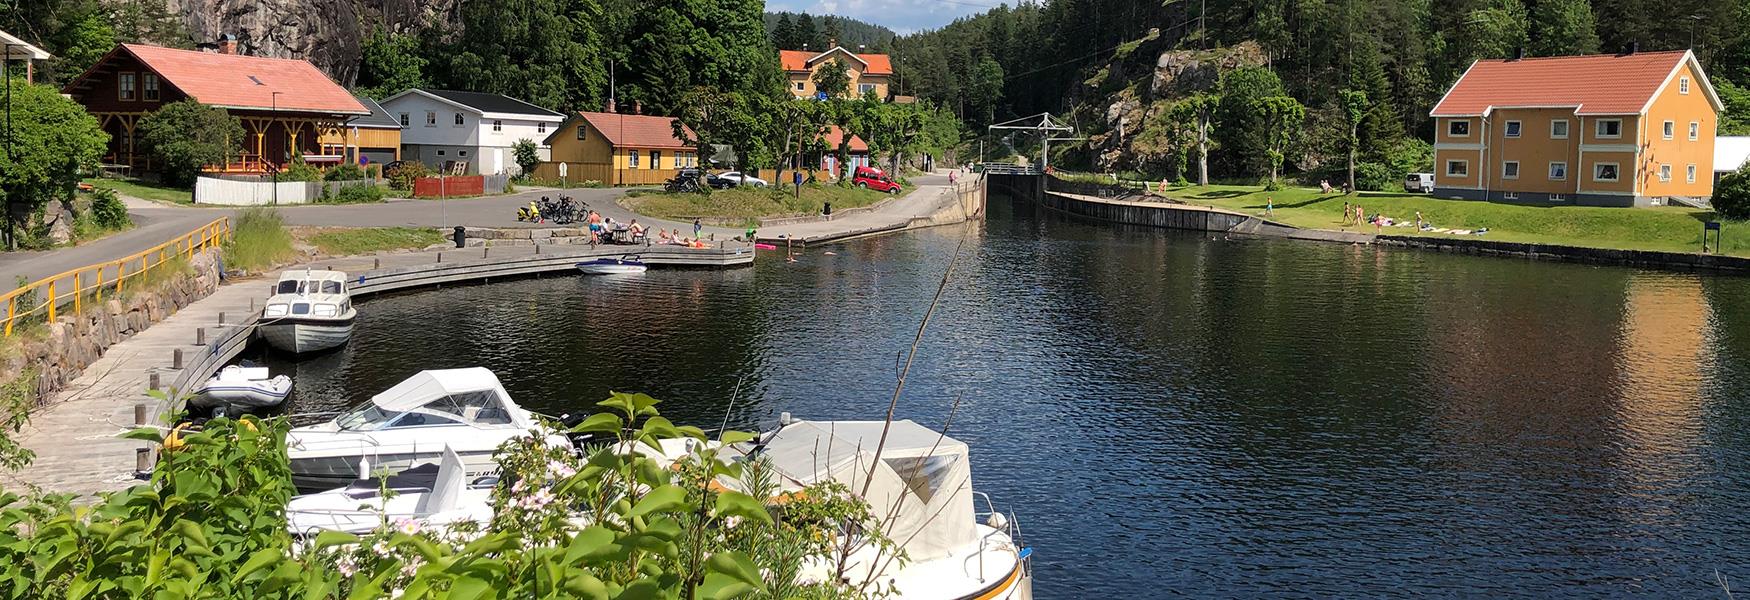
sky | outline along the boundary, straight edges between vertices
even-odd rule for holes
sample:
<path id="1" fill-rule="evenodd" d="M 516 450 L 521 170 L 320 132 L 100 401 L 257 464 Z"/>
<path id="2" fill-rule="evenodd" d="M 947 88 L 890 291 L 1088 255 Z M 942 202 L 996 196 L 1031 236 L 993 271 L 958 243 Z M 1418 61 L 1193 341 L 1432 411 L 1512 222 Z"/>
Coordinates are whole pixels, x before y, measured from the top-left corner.
<path id="1" fill-rule="evenodd" d="M 1001 0 L 767 0 L 766 10 L 772 12 L 805 12 L 816 15 L 840 15 L 884 26 L 902 35 L 925 29 L 939 28 L 961 17 L 985 11 L 998 5 Z"/>

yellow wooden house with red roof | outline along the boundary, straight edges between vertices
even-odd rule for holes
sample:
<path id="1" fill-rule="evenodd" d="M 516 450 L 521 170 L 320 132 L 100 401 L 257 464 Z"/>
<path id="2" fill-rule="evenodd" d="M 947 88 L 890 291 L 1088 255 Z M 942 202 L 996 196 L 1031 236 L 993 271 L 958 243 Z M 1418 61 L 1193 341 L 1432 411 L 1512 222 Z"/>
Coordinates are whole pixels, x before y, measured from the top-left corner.
<path id="1" fill-rule="evenodd" d="M 798 98 L 814 98 L 818 94 L 813 80 L 815 72 L 841 62 L 846 66 L 848 80 L 847 93 L 855 97 L 861 97 L 872 92 L 877 98 L 885 101 L 890 98 L 890 80 L 894 72 L 889 55 L 856 53 L 840 46 L 835 45 L 822 53 L 805 50 L 779 50 L 781 64 L 789 79 L 789 93 Z"/>

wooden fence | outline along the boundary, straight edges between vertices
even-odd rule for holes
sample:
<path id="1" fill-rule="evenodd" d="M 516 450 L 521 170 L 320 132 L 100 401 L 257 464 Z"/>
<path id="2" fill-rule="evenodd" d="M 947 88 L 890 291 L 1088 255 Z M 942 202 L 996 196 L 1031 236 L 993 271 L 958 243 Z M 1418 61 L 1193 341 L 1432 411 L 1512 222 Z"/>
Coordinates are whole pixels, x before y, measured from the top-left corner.
<path id="1" fill-rule="evenodd" d="M 16 324 L 41 314 L 52 322 L 57 316 L 59 306 L 71 302 L 75 313 L 81 312 L 84 299 L 89 295 L 96 302 L 101 302 L 106 288 L 117 294 L 121 293 L 131 280 L 144 276 L 167 261 L 180 257 L 187 258 L 198 252 L 219 246 L 230 235 L 228 217 L 221 217 L 192 231 L 148 249 L 123 258 L 67 271 L 26 284 L 0 297 L 6 304 L 4 335 L 10 337 Z"/>

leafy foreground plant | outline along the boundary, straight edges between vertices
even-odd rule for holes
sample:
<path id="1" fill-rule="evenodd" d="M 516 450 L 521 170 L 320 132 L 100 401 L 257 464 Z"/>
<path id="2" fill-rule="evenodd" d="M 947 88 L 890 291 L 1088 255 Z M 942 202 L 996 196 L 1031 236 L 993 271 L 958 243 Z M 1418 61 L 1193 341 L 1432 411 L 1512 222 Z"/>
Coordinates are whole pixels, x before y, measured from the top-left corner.
<path id="1" fill-rule="evenodd" d="M 843 485 L 822 485 L 784 496 L 780 506 L 766 505 L 775 487 L 759 461 L 739 463 L 723 459 L 699 428 L 677 426 L 659 416 L 649 395 L 616 393 L 601 405 L 611 410 L 588 418 L 577 430 L 609 434 L 612 440 L 581 459 L 567 449 L 541 444 L 538 435 L 505 444 L 497 453 L 503 475 L 492 496 L 495 514 L 490 524 L 427 529 L 412 521 L 391 523 L 364 537 L 330 531 L 302 541 L 288 534 L 284 507 L 292 494 L 284 441 L 287 425 L 282 420 L 214 419 L 197 431 L 180 426 L 166 434 L 143 428 L 126 435 L 160 444 L 161 458 L 149 484 L 105 496 L 95 507 L 71 508 L 71 496 L 0 497 L 0 598 L 537 598 L 641 599 L 652 598 L 863 598 L 866 592 L 835 581 L 806 581 L 797 577 L 806 561 L 827 560 L 836 539 L 849 531 L 881 542 L 867 504 L 849 495 Z M 664 440 L 696 450 L 667 468 L 643 448 L 661 450 Z M 753 439 L 751 434 L 725 431 L 716 442 L 728 444 Z M 752 494 L 728 490 L 719 477 L 746 482 Z"/>

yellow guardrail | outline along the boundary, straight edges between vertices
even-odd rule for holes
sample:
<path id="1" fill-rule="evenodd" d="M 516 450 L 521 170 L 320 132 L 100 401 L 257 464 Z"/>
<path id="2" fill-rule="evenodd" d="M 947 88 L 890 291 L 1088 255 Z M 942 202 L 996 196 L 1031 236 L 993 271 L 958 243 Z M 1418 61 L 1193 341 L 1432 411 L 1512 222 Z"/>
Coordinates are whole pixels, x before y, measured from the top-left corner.
<path id="1" fill-rule="evenodd" d="M 49 321 L 56 319 L 59 306 L 71 301 L 76 315 L 81 309 L 86 295 L 101 303 L 106 287 L 119 294 L 124 290 L 130 279 L 144 276 L 163 263 L 177 257 L 191 257 L 194 253 L 219 246 L 229 234 L 229 217 L 221 217 L 190 232 L 138 253 L 115 260 L 70 270 L 26 284 L 0 297 L 6 304 L 4 335 L 10 337 L 16 323 L 43 312 Z"/>

